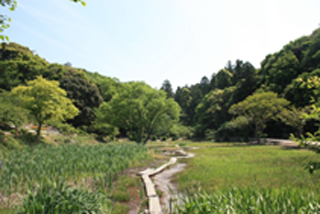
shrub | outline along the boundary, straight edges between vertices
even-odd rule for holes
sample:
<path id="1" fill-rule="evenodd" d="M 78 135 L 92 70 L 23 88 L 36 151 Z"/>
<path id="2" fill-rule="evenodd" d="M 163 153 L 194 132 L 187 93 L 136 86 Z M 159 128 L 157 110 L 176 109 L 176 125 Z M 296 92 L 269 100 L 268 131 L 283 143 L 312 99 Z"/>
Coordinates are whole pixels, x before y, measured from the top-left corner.
<path id="1" fill-rule="evenodd" d="M 35 191 L 32 188 L 29 192 L 25 197 L 22 197 L 22 205 L 19 213 L 24 214 L 31 214 L 44 213 L 48 214 L 71 213 L 102 213 L 101 203 L 99 202 L 102 195 L 98 193 L 92 193 L 86 190 L 75 187 L 68 186 L 63 182 L 59 183 L 53 182 L 46 182 L 46 183 L 37 187 Z"/>
<path id="2" fill-rule="evenodd" d="M 128 192 L 116 189 L 117 190 L 114 190 L 112 194 L 112 198 L 116 201 L 121 202 L 126 202 L 130 201 L 130 194 Z"/>
<path id="3" fill-rule="evenodd" d="M 16 139 L 12 136 L 6 135 L 8 136 L 1 135 L 1 132 L 0 135 L 0 144 L 7 149 L 11 150 L 14 149 L 21 149 L 22 147 Z"/>
<path id="4" fill-rule="evenodd" d="M 161 140 L 164 141 L 168 140 L 167 139 L 166 135 L 165 137 L 164 135 Z"/>
<path id="5" fill-rule="evenodd" d="M 177 137 L 176 135 L 172 137 L 172 141 L 176 141 L 178 139 L 178 135 Z"/>
<path id="6" fill-rule="evenodd" d="M 121 214 L 128 213 L 129 211 L 128 205 L 127 207 L 126 205 L 116 202 L 118 203 L 115 203 L 113 210 L 113 214 Z"/>
<path id="7" fill-rule="evenodd" d="M 24 132 L 21 132 L 22 136 L 20 138 L 23 143 L 32 144 L 34 144 L 36 142 L 36 138 L 34 134 L 26 131 L 27 132 L 22 131 Z"/>

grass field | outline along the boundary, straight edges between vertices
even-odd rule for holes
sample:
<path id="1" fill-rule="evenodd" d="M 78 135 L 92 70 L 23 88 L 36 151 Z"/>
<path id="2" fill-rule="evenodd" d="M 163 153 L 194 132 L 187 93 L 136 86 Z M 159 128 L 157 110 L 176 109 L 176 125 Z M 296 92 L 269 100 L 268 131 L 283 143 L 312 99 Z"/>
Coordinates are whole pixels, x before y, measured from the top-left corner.
<path id="1" fill-rule="evenodd" d="M 308 171 L 304 169 L 304 165 L 309 161 L 320 161 L 320 155 L 307 150 L 285 150 L 280 147 L 270 146 L 246 146 L 224 147 L 211 147 L 205 144 L 205 148 L 191 151 L 197 155 L 194 158 L 185 160 L 188 164 L 187 169 L 177 175 L 175 179 L 183 195 L 181 200 L 183 203 L 177 206 L 173 213 L 181 214 L 192 213 L 204 214 L 209 213 L 261 213 L 265 214 L 274 213 L 320 213 L 320 171 L 316 171 L 312 176 Z"/>
<path id="2" fill-rule="evenodd" d="M 179 174 L 179 176 L 175 179 L 182 191 L 194 186 L 199 186 L 209 192 L 216 190 L 220 190 L 232 187 L 247 187 L 268 188 L 293 187 L 311 190 L 316 192 L 320 190 L 319 181 L 320 183 L 320 171 L 316 171 L 312 176 L 303 167 L 307 161 L 320 161 L 320 156 L 308 150 L 285 150 L 280 147 L 270 146 L 250 146 L 244 147 L 240 147 L 225 147 L 201 148 L 193 151 L 196 155 L 194 158 L 186 160 L 188 164 L 186 170 Z"/>

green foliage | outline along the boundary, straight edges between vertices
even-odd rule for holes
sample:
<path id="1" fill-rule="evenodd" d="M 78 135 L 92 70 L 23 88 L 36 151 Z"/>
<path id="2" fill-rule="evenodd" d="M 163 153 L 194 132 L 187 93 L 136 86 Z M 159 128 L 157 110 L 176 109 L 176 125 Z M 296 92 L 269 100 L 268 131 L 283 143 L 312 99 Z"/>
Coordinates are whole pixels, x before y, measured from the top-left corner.
<path id="1" fill-rule="evenodd" d="M 236 87 L 230 87 L 223 90 L 217 89 L 212 91 L 207 94 L 199 105 L 197 106 L 195 119 L 198 124 L 195 131 L 197 136 L 204 136 L 206 129 L 212 129 L 217 130 L 220 126 L 222 124 L 226 121 L 230 120 L 231 116 L 228 111 L 228 110 L 232 103 L 232 97 Z"/>
<path id="2" fill-rule="evenodd" d="M 215 87 L 219 89 L 223 89 L 227 87 L 230 87 L 232 84 L 232 80 L 233 74 L 229 71 L 226 69 L 221 69 L 217 74 L 215 77 Z"/>
<path id="3" fill-rule="evenodd" d="M 68 74 L 64 76 L 59 80 L 60 86 L 63 89 L 67 92 L 67 97 L 73 101 L 74 105 L 79 109 L 79 113 L 74 119 L 67 121 L 77 127 L 84 126 L 82 125 L 90 126 L 93 121 L 94 121 L 95 117 L 94 112 L 93 114 L 93 109 L 98 107 L 104 101 L 97 87 L 93 84 L 83 77 L 79 76 L 75 73 L 76 74 Z"/>
<path id="4" fill-rule="evenodd" d="M 139 161 L 145 160 L 148 156 L 146 148 L 135 144 L 99 145 L 94 146 L 69 144 L 58 146 L 51 146 L 39 145 L 32 147 L 26 147 L 22 150 L 14 150 L 9 153 L 2 154 L 1 160 L 3 165 L 0 171 L 0 187 L 1 197 L 5 197 L 14 192 L 18 192 L 22 195 L 26 194 L 30 188 L 34 188 L 34 184 L 44 185 L 48 178 L 54 182 L 60 181 L 63 179 L 68 181 L 72 180 L 79 184 L 98 190 L 103 190 L 107 188 L 111 188 L 114 181 L 118 180 L 118 173 L 123 171 L 135 163 Z"/>
<path id="5" fill-rule="evenodd" d="M 177 124 L 173 124 L 170 130 L 170 134 L 176 137 L 185 137 L 190 138 L 192 135 L 193 131 L 192 127 L 188 127 L 183 125 L 180 123 L 175 123 Z"/>
<path id="6" fill-rule="evenodd" d="M 79 130 L 78 130 L 71 125 L 67 123 L 64 123 L 60 121 L 50 121 L 49 125 L 53 126 L 55 128 L 61 133 L 64 135 L 70 135 L 74 134 L 79 133 Z"/>
<path id="7" fill-rule="evenodd" d="M 160 89 L 160 90 L 164 90 L 166 92 L 167 98 L 172 98 L 174 97 L 174 93 L 170 82 L 169 80 L 165 80 L 163 83 L 161 88 Z"/>
<path id="8" fill-rule="evenodd" d="M 292 106 L 290 110 L 285 110 L 280 113 L 280 119 L 286 124 L 296 129 L 297 133 L 296 133 L 298 137 L 302 136 L 303 132 L 303 129 L 306 124 L 307 120 L 305 117 L 305 116 L 309 111 L 310 113 L 310 107 L 306 106 L 305 108 L 298 109 Z"/>
<path id="9" fill-rule="evenodd" d="M 121 214 L 128 213 L 129 211 L 129 210 L 128 206 L 125 205 L 118 202 L 114 204 L 113 213 L 116 214 Z"/>
<path id="10" fill-rule="evenodd" d="M 125 89 L 113 98 L 110 102 L 102 104 L 97 111 L 97 118 L 96 123 L 107 123 L 111 125 L 128 131 L 129 137 L 138 142 L 143 142 L 143 137 L 145 134 L 144 143 L 149 139 L 155 127 L 161 124 L 169 126 L 178 120 L 180 109 L 179 105 L 172 99 L 167 99 L 164 91 L 154 89 L 142 82 L 130 82 L 124 85 Z"/>
<path id="11" fill-rule="evenodd" d="M 247 97 L 245 100 L 231 106 L 229 112 L 235 115 L 240 115 L 238 116 L 245 117 L 248 121 L 248 122 L 252 123 L 255 131 L 255 135 L 259 144 L 260 142 L 260 137 L 265 126 L 267 121 L 277 119 L 282 111 L 284 111 L 285 107 L 289 105 L 289 101 L 282 98 L 278 98 L 277 94 L 272 92 L 267 92 L 263 93 L 257 93 Z"/>
<path id="12" fill-rule="evenodd" d="M 126 191 L 118 190 L 114 190 L 112 194 L 112 199 L 113 199 L 117 202 L 126 202 L 130 201 L 130 194 Z"/>
<path id="13" fill-rule="evenodd" d="M 8 91 L 15 87 L 26 83 L 26 81 L 35 79 L 37 75 L 42 75 L 46 71 L 48 64 L 45 60 L 41 58 L 37 55 L 34 55 L 32 51 L 28 48 L 15 43 L 2 43 L 0 49 L 0 54 L 1 58 L 0 63 L 0 88 Z"/>
<path id="14" fill-rule="evenodd" d="M 81 188 L 68 186 L 65 182 L 49 182 L 51 181 L 43 183 L 35 188 L 31 188 L 26 196 L 22 197 L 22 205 L 20 209 L 19 213 L 28 214 L 46 213 L 47 214 L 74 213 L 103 213 L 102 208 L 100 201 L 103 196 L 99 193 L 93 193 Z"/>
<path id="15" fill-rule="evenodd" d="M 176 206 L 173 213 L 180 214 L 199 213 L 197 214 L 218 213 L 216 214 L 231 213 L 233 214 L 238 213 L 259 213 L 263 214 L 276 213 L 288 213 L 286 214 L 297 213 L 301 214 L 308 213 L 318 213 L 320 210 L 320 205 L 318 199 L 314 197 L 314 195 L 307 192 L 294 189 L 280 189 L 282 190 L 266 189 L 258 190 L 254 188 L 247 188 L 243 189 L 233 188 L 234 189 L 211 194 L 205 193 L 189 194 L 182 198 L 182 206 Z"/>
<path id="16" fill-rule="evenodd" d="M 117 78 L 112 78 L 100 75 L 100 74 L 96 72 L 94 73 L 87 71 L 85 71 L 86 74 L 90 80 L 91 81 L 95 84 L 96 84 L 99 89 L 104 101 L 107 102 L 109 102 L 114 96 L 124 90 L 123 85 Z"/>
<path id="17" fill-rule="evenodd" d="M 63 121 L 67 119 L 72 118 L 77 115 L 79 111 L 66 96 L 66 93 L 63 89 L 59 88 L 59 83 L 55 81 L 50 81 L 46 80 L 39 76 L 35 80 L 27 82 L 27 86 L 19 86 L 13 89 L 11 93 L 14 95 L 20 96 L 22 101 L 22 106 L 29 111 L 30 114 L 38 124 L 37 135 L 37 142 L 39 142 L 41 128 L 43 123 L 50 120 L 54 120 Z"/>
<path id="18" fill-rule="evenodd" d="M 161 139 L 161 141 L 166 141 L 167 140 L 167 136 L 163 136 Z"/>
<path id="19" fill-rule="evenodd" d="M 27 121 L 27 119 L 28 111 L 21 107 L 21 103 L 22 101 L 19 97 L 10 95 L 8 92 L 3 91 L 1 92 L 0 93 L 0 122 L 4 125 L 14 125 L 15 129 L 18 130 L 18 129 L 23 123 Z"/>
<path id="20" fill-rule="evenodd" d="M 9 135 L 5 136 L 4 137 L 3 133 L 0 133 L 0 148 L 2 149 L 13 150 L 17 149 L 21 149 L 22 147 L 18 141 L 12 136 Z"/>

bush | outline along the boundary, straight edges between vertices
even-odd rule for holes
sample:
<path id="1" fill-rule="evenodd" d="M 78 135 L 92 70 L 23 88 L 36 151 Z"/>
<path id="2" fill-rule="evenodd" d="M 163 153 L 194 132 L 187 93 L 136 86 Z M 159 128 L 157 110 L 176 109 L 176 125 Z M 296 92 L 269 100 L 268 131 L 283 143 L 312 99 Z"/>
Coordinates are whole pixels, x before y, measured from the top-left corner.
<path id="1" fill-rule="evenodd" d="M 21 134 L 22 134 L 20 138 L 23 143 L 30 144 L 34 144 L 36 141 L 36 136 L 32 133 L 25 131 L 27 132 L 22 131 Z"/>
<path id="2" fill-rule="evenodd" d="M 172 139 L 172 141 L 176 141 L 178 138 L 178 136 L 173 136 Z"/>
<path id="3" fill-rule="evenodd" d="M 28 195 L 22 198 L 22 205 L 19 213 L 24 214 L 31 214 L 44 213 L 48 214 L 71 213 L 102 213 L 102 210 L 100 202 L 101 194 L 88 192 L 89 191 L 80 188 L 67 186 L 64 182 L 60 183 L 54 183 L 46 182 L 46 183 L 36 188 L 36 190 L 31 189 L 28 194 Z"/>
<path id="4" fill-rule="evenodd" d="M 216 140 L 217 134 L 216 130 L 211 130 L 207 129 L 205 132 L 205 137 L 207 141 L 212 141 Z"/>
<path id="5" fill-rule="evenodd" d="M 7 136 L 1 135 L 1 132 L 0 134 L 0 144 L 7 149 L 11 150 L 14 149 L 21 149 L 22 147 L 16 139 L 12 136 Z"/>
<path id="6" fill-rule="evenodd" d="M 161 139 L 162 141 L 166 141 L 167 139 L 166 135 L 165 137 L 164 135 Z"/>
<path id="7" fill-rule="evenodd" d="M 155 136 L 152 136 L 151 140 L 154 141 L 158 140 L 157 139 L 157 136 L 153 135 Z"/>
<path id="8" fill-rule="evenodd" d="M 117 189 L 118 190 L 114 190 L 112 194 L 112 198 L 116 201 L 121 202 L 126 202 L 130 201 L 130 194 L 128 192 L 119 190 Z"/>
<path id="9" fill-rule="evenodd" d="M 127 207 L 126 205 L 116 202 L 118 203 L 115 203 L 113 210 L 113 214 L 121 214 L 128 213 L 129 211 L 128 205 Z"/>
<path id="10" fill-rule="evenodd" d="M 52 126 L 56 128 L 60 131 L 58 132 L 60 132 L 65 135 L 70 135 L 78 133 L 79 131 L 71 125 L 66 123 L 57 123 Z"/>

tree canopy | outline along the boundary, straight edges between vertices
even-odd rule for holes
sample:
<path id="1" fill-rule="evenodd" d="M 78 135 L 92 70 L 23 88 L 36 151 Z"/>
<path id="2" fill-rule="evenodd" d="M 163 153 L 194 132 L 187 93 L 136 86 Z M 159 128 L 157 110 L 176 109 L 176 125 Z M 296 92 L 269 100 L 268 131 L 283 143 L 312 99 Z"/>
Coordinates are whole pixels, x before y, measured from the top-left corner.
<path id="1" fill-rule="evenodd" d="M 63 121 L 67 119 L 70 119 L 78 115 L 79 111 L 72 103 L 72 101 L 66 97 L 66 93 L 63 89 L 59 88 L 59 83 L 56 81 L 50 81 L 38 76 L 36 80 L 28 81 L 26 86 L 18 86 L 12 90 L 10 94 L 20 96 L 22 101 L 21 106 L 26 109 L 33 118 L 38 124 L 37 133 L 37 143 L 40 139 L 41 128 L 44 122 L 51 120 L 59 120 Z"/>
<path id="2" fill-rule="evenodd" d="M 229 112 L 232 114 L 241 116 L 246 118 L 249 122 L 253 124 L 257 141 L 260 143 L 260 137 L 266 124 L 269 120 L 276 119 L 282 111 L 284 111 L 285 107 L 289 105 L 289 101 L 282 98 L 278 98 L 277 94 L 273 92 L 264 92 L 262 93 L 256 93 L 247 97 L 246 99 L 238 103 L 231 106 Z"/>
<path id="3" fill-rule="evenodd" d="M 116 127 L 126 130 L 131 138 L 137 142 L 147 142 L 156 126 L 163 121 L 168 125 L 178 121 L 180 110 L 179 105 L 171 98 L 167 99 L 164 91 L 154 89 L 142 82 L 129 82 L 124 85 L 125 90 L 115 96 L 108 102 L 103 103 L 99 108 L 97 115 L 101 115 L 102 118 L 97 117 L 97 121 L 110 124 Z"/>

